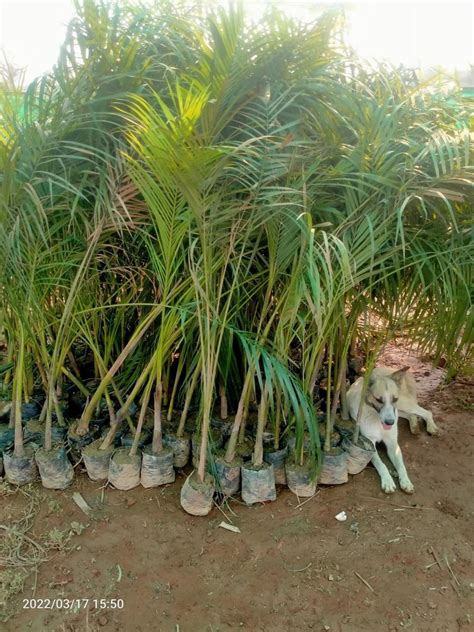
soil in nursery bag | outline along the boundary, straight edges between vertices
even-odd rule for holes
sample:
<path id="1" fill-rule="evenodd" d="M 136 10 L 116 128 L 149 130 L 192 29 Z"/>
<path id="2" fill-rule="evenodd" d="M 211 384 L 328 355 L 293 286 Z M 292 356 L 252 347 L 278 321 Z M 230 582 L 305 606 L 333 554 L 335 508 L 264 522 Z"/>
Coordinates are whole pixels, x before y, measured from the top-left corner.
<path id="1" fill-rule="evenodd" d="M 226 497 L 236 495 L 240 488 L 242 459 L 236 456 L 232 462 L 226 462 L 223 456 L 218 456 L 214 462 L 216 474 L 216 486 L 218 491 Z"/>
<path id="2" fill-rule="evenodd" d="M 342 447 L 347 454 L 347 465 L 348 473 L 352 475 L 358 474 L 368 465 L 375 453 L 375 448 L 372 442 L 360 433 L 357 444 L 354 444 L 352 440 L 352 434 L 343 438 Z"/>
<path id="3" fill-rule="evenodd" d="M 265 462 L 273 465 L 276 484 L 285 485 L 287 484 L 287 480 L 285 468 L 285 463 L 288 456 L 288 447 L 284 446 L 283 448 L 276 450 L 273 447 L 267 446 L 264 452 L 264 460 Z"/>
<path id="4" fill-rule="evenodd" d="M 260 465 L 248 464 L 244 464 L 241 469 L 242 483 L 242 488 L 241 492 L 242 500 L 247 504 L 252 504 L 260 502 L 274 501 L 276 497 L 275 476 L 272 464 L 264 463 Z"/>
<path id="5" fill-rule="evenodd" d="M 246 437 L 243 441 L 238 443 L 235 451 L 237 456 L 241 457 L 244 462 L 248 462 L 251 460 L 253 453 L 253 442 L 250 438 Z"/>
<path id="6" fill-rule="evenodd" d="M 67 434 L 67 440 L 70 450 L 71 457 L 73 462 L 77 462 L 81 459 L 82 453 L 82 449 L 87 445 L 91 443 L 99 437 L 100 433 L 100 427 L 91 424 L 87 433 L 82 436 L 77 435 L 76 430 L 78 424 L 74 423 L 69 428 Z"/>
<path id="7" fill-rule="evenodd" d="M 109 473 L 108 477 L 109 481 L 116 489 L 123 490 L 129 490 L 139 485 L 140 481 L 141 456 L 139 454 L 132 456 L 129 455 L 129 448 L 119 448 L 112 454 L 109 465 Z"/>
<path id="8" fill-rule="evenodd" d="M 290 490 L 299 497 L 310 497 L 314 495 L 316 491 L 316 479 L 314 475 L 314 467 L 306 464 L 300 465 L 292 461 L 287 461 L 285 466 L 286 472 L 287 483 Z"/>
<path id="9" fill-rule="evenodd" d="M 4 451 L 13 445 L 14 437 L 14 428 L 10 428 L 8 424 L 0 424 L 0 452 Z"/>
<path id="10" fill-rule="evenodd" d="M 341 439 L 342 439 L 341 435 L 337 430 L 332 430 L 330 437 L 330 444 L 332 448 L 337 447 L 341 444 Z M 326 434 L 326 423 L 319 423 L 319 433 L 322 446 L 325 442 Z"/>
<path id="11" fill-rule="evenodd" d="M 322 465 L 318 481 L 319 484 L 333 485 L 346 483 L 348 481 L 347 458 L 347 454 L 340 448 L 331 448 L 330 452 L 322 452 Z"/>
<path id="12" fill-rule="evenodd" d="M 161 451 L 157 453 L 152 451 L 152 446 L 150 445 L 144 448 L 142 452 L 141 483 L 143 487 L 148 488 L 173 483 L 175 480 L 175 471 L 173 465 L 173 451 L 169 448 L 165 448 Z"/>
<path id="13" fill-rule="evenodd" d="M 50 451 L 43 448 L 39 448 L 36 453 L 36 461 L 40 474 L 43 486 L 49 489 L 64 489 L 71 484 L 74 476 L 74 471 L 72 466 L 68 459 L 65 446 L 54 446 Z"/>
<path id="14" fill-rule="evenodd" d="M 15 456 L 12 451 L 5 451 L 3 455 L 6 479 L 10 484 L 22 485 L 34 482 L 38 477 L 38 471 L 35 460 L 35 454 L 32 447 L 26 446 L 24 449 L 24 456 Z"/>
<path id="15" fill-rule="evenodd" d="M 350 419 L 344 421 L 342 418 L 338 418 L 335 420 L 334 427 L 335 429 L 343 438 L 347 436 L 351 436 L 355 429 L 355 422 Z"/>
<path id="16" fill-rule="evenodd" d="M 182 487 L 180 497 L 182 508 L 188 513 L 195 516 L 203 516 L 208 515 L 212 508 L 213 504 L 213 498 L 215 490 L 215 485 L 213 477 L 209 474 L 205 474 L 204 481 L 199 481 L 196 471 L 193 471 L 188 477 Z"/>
<path id="17" fill-rule="evenodd" d="M 189 461 L 191 449 L 191 443 L 190 434 L 184 433 L 182 437 L 178 437 L 174 432 L 166 432 L 163 437 L 163 444 L 172 450 L 174 456 L 173 461 L 174 467 L 179 468 L 185 467 Z"/>
<path id="18" fill-rule="evenodd" d="M 108 479 L 110 458 L 114 450 L 114 446 L 110 446 L 101 451 L 100 447 L 104 440 L 101 438 L 94 441 L 83 448 L 82 453 L 83 461 L 89 478 L 94 481 L 99 481 Z"/>

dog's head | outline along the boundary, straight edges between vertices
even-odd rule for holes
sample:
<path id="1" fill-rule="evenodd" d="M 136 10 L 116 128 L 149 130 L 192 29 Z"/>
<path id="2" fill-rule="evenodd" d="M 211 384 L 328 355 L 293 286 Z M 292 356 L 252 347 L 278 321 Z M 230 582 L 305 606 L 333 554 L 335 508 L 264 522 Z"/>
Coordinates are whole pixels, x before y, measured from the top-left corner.
<path id="1" fill-rule="evenodd" d="M 405 367 L 388 376 L 372 375 L 369 381 L 366 400 L 369 405 L 377 411 L 384 429 L 388 430 L 393 427 L 398 418 L 397 404 L 400 384 L 405 374 L 409 367 Z"/>

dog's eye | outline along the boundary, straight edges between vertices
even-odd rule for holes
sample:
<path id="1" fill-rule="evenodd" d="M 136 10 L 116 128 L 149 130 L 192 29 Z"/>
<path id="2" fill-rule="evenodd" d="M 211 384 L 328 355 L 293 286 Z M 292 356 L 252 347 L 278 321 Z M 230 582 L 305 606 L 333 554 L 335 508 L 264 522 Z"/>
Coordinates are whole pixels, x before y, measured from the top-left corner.
<path id="1" fill-rule="evenodd" d="M 398 397 L 394 397 L 392 401 L 394 402 L 392 403 L 396 403 L 398 401 Z"/>
<path id="2" fill-rule="evenodd" d="M 377 397 L 375 398 L 378 403 L 383 403 L 383 398 L 379 398 Z"/>

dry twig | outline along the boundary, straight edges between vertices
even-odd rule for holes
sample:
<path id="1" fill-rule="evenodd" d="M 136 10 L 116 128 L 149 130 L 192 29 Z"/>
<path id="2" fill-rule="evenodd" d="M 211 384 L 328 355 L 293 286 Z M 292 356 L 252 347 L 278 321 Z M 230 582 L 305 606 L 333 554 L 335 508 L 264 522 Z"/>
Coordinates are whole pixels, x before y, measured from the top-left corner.
<path id="1" fill-rule="evenodd" d="M 369 590 L 375 594 L 376 594 L 375 591 L 368 581 L 363 578 L 358 572 L 354 571 L 354 573 L 366 586 Z"/>

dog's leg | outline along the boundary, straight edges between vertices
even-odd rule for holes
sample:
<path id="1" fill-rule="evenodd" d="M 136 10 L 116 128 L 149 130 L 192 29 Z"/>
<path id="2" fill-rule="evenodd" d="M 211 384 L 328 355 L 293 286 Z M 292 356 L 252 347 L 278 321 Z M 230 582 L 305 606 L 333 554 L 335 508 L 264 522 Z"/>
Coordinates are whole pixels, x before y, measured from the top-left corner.
<path id="1" fill-rule="evenodd" d="M 398 412 L 398 416 L 408 420 L 411 433 L 415 435 L 418 435 L 420 431 L 419 428 L 419 423 L 418 416 L 414 414 L 409 413 L 399 409 Z"/>
<path id="2" fill-rule="evenodd" d="M 403 491 L 410 494 L 414 492 L 414 487 L 409 478 L 405 467 L 401 450 L 397 442 L 391 442 L 386 443 L 387 451 L 390 460 L 395 467 L 399 477 L 400 486 Z"/>
<path id="3" fill-rule="evenodd" d="M 425 421 L 427 432 L 432 435 L 438 434 L 438 428 L 435 423 L 431 412 L 412 402 L 401 400 L 398 407 L 399 409 L 399 415 L 409 420 L 410 429 L 413 434 L 417 434 L 412 430 L 412 418 L 419 416 Z M 418 424 L 416 422 L 416 428 L 418 428 Z"/>
<path id="4" fill-rule="evenodd" d="M 411 433 L 415 435 L 419 434 L 420 431 L 419 426 L 418 416 L 411 413 L 408 417 L 409 425 Z"/>
<path id="5" fill-rule="evenodd" d="M 418 405 L 417 405 L 410 409 L 410 414 L 414 414 L 419 416 L 425 421 L 426 425 L 426 429 L 429 434 L 432 435 L 438 434 L 439 430 L 434 421 L 432 413 Z"/>
<path id="6" fill-rule="evenodd" d="M 382 490 L 386 493 L 392 493 L 396 490 L 396 486 L 394 481 L 387 468 L 376 451 L 375 452 L 372 461 L 380 477 Z"/>

